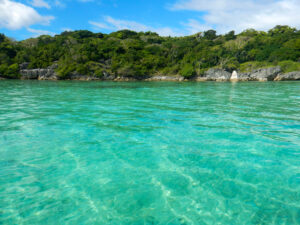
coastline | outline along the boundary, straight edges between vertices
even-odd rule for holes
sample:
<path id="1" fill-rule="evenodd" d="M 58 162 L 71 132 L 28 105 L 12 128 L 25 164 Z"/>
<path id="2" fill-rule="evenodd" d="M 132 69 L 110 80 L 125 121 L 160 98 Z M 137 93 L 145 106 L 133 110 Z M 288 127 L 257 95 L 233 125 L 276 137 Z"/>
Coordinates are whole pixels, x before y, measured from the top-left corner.
<path id="1" fill-rule="evenodd" d="M 212 69 L 207 70 L 204 74 L 187 78 L 179 75 L 155 75 L 139 78 L 122 76 L 118 75 L 103 73 L 102 76 L 85 75 L 73 73 L 68 76 L 63 78 L 58 76 L 55 70 L 56 66 L 53 65 L 45 69 L 38 68 L 36 69 L 20 69 L 20 77 L 16 79 L 25 80 L 51 80 L 55 81 L 64 80 L 92 81 L 114 81 L 118 82 L 139 81 L 166 81 L 181 82 L 188 81 L 203 82 L 208 81 L 225 82 L 258 81 L 262 82 L 267 81 L 300 81 L 300 71 L 294 71 L 286 73 L 282 72 L 281 66 L 274 67 L 262 68 L 254 70 L 250 72 L 241 72 L 237 71 L 229 72 L 222 69 L 210 68 Z M 0 80 L 4 80 L 8 78 L 5 78 L 0 76 Z"/>

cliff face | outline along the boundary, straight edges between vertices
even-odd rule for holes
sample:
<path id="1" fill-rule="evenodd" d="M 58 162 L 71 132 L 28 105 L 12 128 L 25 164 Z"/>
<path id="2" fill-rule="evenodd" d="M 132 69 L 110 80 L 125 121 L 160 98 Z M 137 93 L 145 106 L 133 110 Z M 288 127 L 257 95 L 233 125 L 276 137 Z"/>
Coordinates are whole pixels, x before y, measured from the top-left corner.
<path id="1" fill-rule="evenodd" d="M 300 71 L 298 71 L 287 73 L 282 73 L 281 69 L 278 65 L 277 67 L 262 68 L 260 69 L 254 70 L 250 72 L 242 73 L 235 71 L 234 70 L 232 74 L 224 70 L 218 69 L 211 69 L 206 72 L 203 76 L 196 77 L 195 81 L 273 81 L 296 80 L 300 80 Z"/>
<path id="2" fill-rule="evenodd" d="M 250 72 L 237 74 L 237 80 L 240 81 L 270 81 L 274 80 L 277 75 L 281 73 L 281 69 L 278 65 L 278 67 L 272 67 L 260 69 L 254 70 Z"/>
<path id="3" fill-rule="evenodd" d="M 57 74 L 55 71 L 56 67 L 57 69 L 57 64 L 54 64 L 45 69 L 27 69 L 27 65 L 29 65 L 25 63 L 20 65 L 20 69 L 21 79 L 28 80 L 32 79 L 45 80 L 57 80 L 58 78 Z"/>
<path id="4" fill-rule="evenodd" d="M 21 77 L 21 79 L 27 80 L 30 79 L 47 80 L 57 80 L 57 75 L 54 70 L 50 69 L 25 69 L 20 71 Z"/>
<path id="5" fill-rule="evenodd" d="M 228 72 L 224 70 L 220 69 L 208 69 L 210 70 L 206 71 L 204 75 L 196 78 L 196 81 L 229 81 L 231 77 L 231 73 Z"/>
<path id="6" fill-rule="evenodd" d="M 300 71 L 294 71 L 296 72 L 292 72 L 284 74 L 280 74 L 273 80 L 278 81 L 283 81 L 287 80 L 285 81 L 292 80 L 300 80 Z"/>
<path id="7" fill-rule="evenodd" d="M 221 69 L 216 69 L 212 68 L 205 72 L 204 75 L 194 78 L 195 81 L 273 81 L 296 80 L 300 80 L 300 71 L 290 72 L 285 74 L 281 72 L 281 68 L 279 66 L 273 67 L 259 69 L 244 73 L 240 73 L 235 71 L 231 73 Z M 43 69 L 27 69 L 27 65 L 23 64 L 19 66 L 20 68 L 21 79 L 27 80 L 31 79 L 44 80 L 58 80 L 60 79 L 55 70 L 57 68 L 57 64 L 53 64 L 53 65 L 47 68 Z M 68 79 L 73 80 L 103 80 L 124 81 L 128 81 L 135 80 L 134 78 L 122 77 L 116 77 L 113 75 L 104 73 L 102 77 L 81 75 L 82 74 L 72 73 Z M 181 81 L 185 80 L 182 76 L 166 76 L 161 75 L 149 77 L 143 80 L 150 81 Z"/>

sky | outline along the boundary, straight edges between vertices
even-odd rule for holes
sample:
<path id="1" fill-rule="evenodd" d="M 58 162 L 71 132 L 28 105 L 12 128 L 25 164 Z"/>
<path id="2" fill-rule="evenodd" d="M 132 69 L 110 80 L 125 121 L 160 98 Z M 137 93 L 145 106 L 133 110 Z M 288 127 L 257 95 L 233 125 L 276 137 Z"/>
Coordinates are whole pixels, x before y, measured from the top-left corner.
<path id="1" fill-rule="evenodd" d="M 156 32 L 163 36 L 184 36 L 211 29 L 215 29 L 219 34 L 223 34 L 233 30 L 237 33 L 249 28 L 266 31 L 277 25 L 288 25 L 292 27 L 300 28 L 300 0 L 0 0 L 0 32 L 17 40 L 22 40 L 31 37 L 35 37 L 44 34 L 54 35 L 66 31 L 85 29 L 95 32 L 109 33 L 117 30 L 128 29 L 138 31 L 151 31 Z"/>

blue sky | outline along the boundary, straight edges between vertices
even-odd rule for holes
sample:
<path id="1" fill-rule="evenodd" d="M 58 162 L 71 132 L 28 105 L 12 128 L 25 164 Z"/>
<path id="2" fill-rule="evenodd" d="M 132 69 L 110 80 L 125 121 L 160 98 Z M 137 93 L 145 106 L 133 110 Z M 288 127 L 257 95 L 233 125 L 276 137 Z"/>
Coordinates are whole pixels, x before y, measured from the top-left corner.
<path id="1" fill-rule="evenodd" d="M 58 34 L 65 30 L 70 30 L 87 29 L 96 32 L 110 33 L 110 32 L 121 29 L 129 29 L 139 31 L 145 31 L 149 30 L 154 31 L 164 36 L 178 36 L 187 35 L 210 29 L 215 29 L 220 33 L 225 33 L 233 30 L 240 32 L 247 28 L 254 28 L 260 30 L 267 30 L 279 24 L 284 25 L 289 25 L 299 29 L 300 25 L 300 0 L 190 0 L 135 0 L 31 0 L 0 0 L 0 32 L 19 40 L 37 36 L 43 34 Z"/>

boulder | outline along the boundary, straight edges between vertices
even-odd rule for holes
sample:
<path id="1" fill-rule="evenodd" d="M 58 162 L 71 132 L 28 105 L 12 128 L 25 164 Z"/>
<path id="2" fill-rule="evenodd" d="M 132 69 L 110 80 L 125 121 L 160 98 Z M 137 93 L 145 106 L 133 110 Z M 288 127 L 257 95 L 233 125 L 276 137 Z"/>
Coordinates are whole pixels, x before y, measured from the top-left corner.
<path id="1" fill-rule="evenodd" d="M 40 69 L 39 73 L 38 80 L 57 80 L 58 78 L 56 72 L 52 69 Z"/>
<path id="2" fill-rule="evenodd" d="M 204 75 L 196 78 L 196 81 L 229 81 L 231 77 L 231 73 L 228 72 L 224 70 L 220 69 L 208 69 L 210 70 L 206 71 Z"/>
<path id="3" fill-rule="evenodd" d="M 235 71 L 233 71 L 230 79 L 232 81 L 238 81 L 238 73 Z"/>
<path id="4" fill-rule="evenodd" d="M 27 80 L 34 79 L 38 79 L 39 74 L 39 70 L 41 69 L 23 69 L 25 70 L 20 70 L 21 78 L 22 79 Z"/>
<path id="5" fill-rule="evenodd" d="M 21 78 L 21 79 L 28 80 L 32 79 L 45 80 L 57 80 L 57 75 L 53 68 L 47 68 L 45 69 L 26 69 L 20 70 Z"/>
<path id="6" fill-rule="evenodd" d="M 281 72 L 281 67 L 279 66 L 275 67 L 272 67 L 266 68 L 255 70 L 251 72 L 249 80 L 258 81 L 270 81 L 274 80 L 277 75 Z"/>
<path id="7" fill-rule="evenodd" d="M 251 72 L 246 72 L 248 73 L 238 73 L 237 76 L 237 78 L 238 76 L 237 81 L 251 81 L 252 80 L 251 76 Z"/>
<path id="8" fill-rule="evenodd" d="M 277 77 L 273 80 L 278 81 L 289 81 L 300 80 L 300 71 L 293 71 L 295 72 L 284 73 L 286 74 L 281 74 L 277 75 Z"/>

